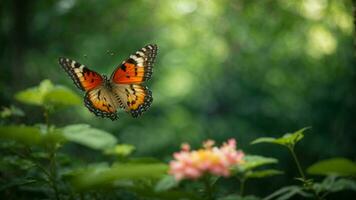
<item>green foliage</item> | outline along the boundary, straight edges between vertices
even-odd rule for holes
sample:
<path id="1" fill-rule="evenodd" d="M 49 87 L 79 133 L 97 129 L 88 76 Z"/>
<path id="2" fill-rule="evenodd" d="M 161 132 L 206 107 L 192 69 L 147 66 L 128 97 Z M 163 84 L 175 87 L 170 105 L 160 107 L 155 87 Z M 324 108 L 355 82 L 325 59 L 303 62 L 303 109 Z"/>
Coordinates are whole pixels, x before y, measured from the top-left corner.
<path id="1" fill-rule="evenodd" d="M 31 105 L 44 106 L 52 106 L 57 107 L 77 105 L 81 104 L 81 98 L 75 93 L 71 90 L 63 86 L 55 85 L 49 80 L 43 80 L 38 86 L 29 88 L 25 90 L 16 93 L 15 98 L 19 101 L 23 103 Z"/>
<path id="2" fill-rule="evenodd" d="M 7 118 L 13 116 L 17 116 L 21 117 L 25 115 L 23 111 L 19 108 L 13 105 L 9 106 L 11 107 L 2 107 L 2 110 L 0 112 L 0 118 Z"/>
<path id="3" fill-rule="evenodd" d="M 75 125 L 69 125 L 64 127 L 60 129 L 50 128 L 47 131 L 47 128 L 39 126 L 20 126 L 16 125 L 8 126 L 0 126 L 0 138 L 4 139 L 17 141 L 29 145 L 45 145 L 50 142 L 54 144 L 67 141 L 74 142 L 88 147 L 93 149 L 102 150 L 106 150 L 109 148 L 116 148 L 116 154 L 124 155 L 128 155 L 133 149 L 130 145 L 115 146 L 117 139 L 109 133 L 101 130 L 90 127 L 90 125 L 82 124 L 77 124 Z"/>
<path id="4" fill-rule="evenodd" d="M 0 192 L 12 187 L 17 186 L 27 185 L 32 184 L 37 182 L 37 180 L 33 179 L 25 179 L 21 177 L 22 178 L 16 178 L 5 184 L 2 184 L 0 187 Z"/>
<path id="5" fill-rule="evenodd" d="M 327 176 L 321 183 L 317 183 L 313 186 L 317 193 L 327 192 L 328 193 L 337 192 L 345 190 L 351 190 L 356 191 L 356 181 L 353 179 L 340 178 L 336 176 Z"/>
<path id="6" fill-rule="evenodd" d="M 324 199 L 324 197 L 330 193 L 334 192 L 338 192 L 344 190 L 356 190 L 356 181 L 349 179 L 336 179 L 336 176 L 330 176 L 325 178 L 323 182 L 319 183 L 315 182 L 311 179 L 307 179 L 296 155 L 294 149 L 296 143 L 301 140 L 304 136 L 303 132 L 307 129 L 304 128 L 292 134 L 287 134 L 280 138 L 259 138 L 253 141 L 252 144 L 263 143 L 273 143 L 285 146 L 289 149 L 292 156 L 297 166 L 301 178 L 297 178 L 295 179 L 301 181 L 302 186 L 289 186 L 283 187 L 263 199 L 266 200 L 274 199 L 279 200 L 286 200 L 291 198 L 296 195 L 299 195 L 305 197 L 313 197 L 317 199 Z M 327 160 L 321 161 L 310 166 L 307 170 L 308 174 L 320 175 L 327 175 L 334 174 L 344 176 L 354 176 L 356 171 L 356 165 L 352 161 L 342 158 L 335 158 Z M 268 170 L 260 173 L 262 175 L 272 173 L 270 174 L 279 173 L 273 171 Z M 254 176 L 258 176 L 260 175 L 255 173 Z"/>
<path id="7" fill-rule="evenodd" d="M 45 105 L 65 106 L 69 106 L 80 105 L 82 104 L 82 98 L 78 96 L 78 95 L 68 88 L 63 86 L 56 85 L 45 95 L 44 96 L 43 100 Z"/>
<path id="8" fill-rule="evenodd" d="M 109 133 L 105 132 L 105 131 L 90 127 L 90 125 L 84 124 L 76 124 L 74 125 L 70 125 L 66 126 L 61 129 L 63 133 L 67 140 L 95 149 L 100 150 L 104 150 L 108 148 L 113 148 L 117 142 L 117 139 Z"/>
<path id="9" fill-rule="evenodd" d="M 309 129 L 309 127 L 308 127 L 301 129 L 293 133 L 288 133 L 279 138 L 266 137 L 258 138 L 251 142 L 251 144 L 268 143 L 277 144 L 288 147 L 294 147 L 296 143 L 298 143 L 302 138 L 303 140 L 305 130 Z"/>
<path id="10" fill-rule="evenodd" d="M 318 175 L 323 175 L 325 176 L 334 174 L 340 176 L 356 176 L 356 164 L 350 160 L 343 158 L 333 158 L 321 161 L 320 161 L 308 167 L 307 171 L 309 174 Z"/>
<path id="11" fill-rule="evenodd" d="M 117 139 L 108 132 L 94 128 L 86 124 L 78 124 L 68 125 L 62 128 L 56 128 L 47 123 L 46 125 L 40 124 L 36 126 L 25 126 L 13 125 L 0 127 L 0 138 L 21 143 L 26 145 L 44 147 L 50 153 L 35 152 L 29 152 L 21 158 L 14 156 L 4 156 L 0 163 L 0 169 L 6 170 L 13 166 L 24 171 L 34 168 L 38 168 L 46 175 L 48 184 L 53 191 L 54 197 L 58 199 L 60 194 L 60 187 L 64 187 L 64 183 L 58 181 L 64 179 L 69 180 L 76 192 L 98 191 L 102 189 L 115 188 L 120 188 L 143 196 L 155 198 L 179 198 L 189 196 L 191 200 L 201 198 L 185 191 L 173 191 L 173 187 L 179 189 L 178 183 L 173 176 L 167 175 L 168 166 L 154 159 L 136 158 L 125 159 L 124 162 L 117 162 L 110 166 L 106 163 L 93 164 L 86 168 L 81 167 L 63 170 L 58 176 L 55 152 L 64 141 L 77 143 L 96 150 L 101 150 L 104 154 L 127 158 L 136 147 L 126 144 L 117 145 Z M 275 143 L 289 148 L 295 160 L 302 178 L 297 178 L 302 181 L 303 186 L 291 186 L 283 187 L 265 198 L 265 200 L 273 199 L 282 200 L 289 199 L 296 195 L 311 197 L 310 190 L 315 192 L 317 196 L 322 193 L 326 194 L 346 190 L 356 190 L 356 184 L 354 180 L 331 177 L 327 177 L 322 183 L 315 183 L 310 179 L 306 179 L 294 152 L 294 145 L 304 137 L 304 131 L 308 128 L 304 128 L 294 133 L 289 133 L 280 138 L 258 138 L 251 144 L 264 143 Z M 240 195 L 229 195 L 219 199 L 227 200 L 232 199 L 253 200 L 260 199 L 254 196 L 242 196 L 246 180 L 253 178 L 264 178 L 282 174 L 284 172 L 273 169 L 257 169 L 266 165 L 278 163 L 278 159 L 254 155 L 246 155 L 242 164 L 238 165 L 233 169 L 233 173 L 240 182 Z M 43 106 L 47 109 L 61 105 L 71 105 L 54 100 L 66 94 L 62 87 L 55 87 L 48 81 L 43 81 L 38 88 L 30 88 L 16 97 L 22 99 L 33 96 L 35 92 L 42 93 L 42 97 L 30 99 L 27 103 Z M 349 175 L 355 175 L 355 163 L 345 159 L 337 158 L 316 163 L 308 169 L 308 173 L 326 175 L 330 174 Z M 12 179 L 14 180 L 0 186 L 0 191 L 14 187 L 28 187 L 38 189 L 35 185 L 41 178 L 26 178 Z M 206 188 L 207 195 L 203 194 L 203 198 L 213 198 L 212 187 L 217 181 L 219 177 L 209 177 Z M 48 160 L 48 166 L 43 166 L 39 160 Z M 46 184 L 40 187 L 46 188 Z"/>
<path id="12" fill-rule="evenodd" d="M 65 138 L 63 136 L 60 131 L 51 128 L 48 132 L 44 131 L 39 127 L 23 126 L 19 126 L 14 125 L 10 126 L 1 126 L 0 129 L 0 138 L 4 139 L 17 141 L 28 145 L 46 145 L 48 142 L 55 143 L 64 141 Z"/>
<path id="13" fill-rule="evenodd" d="M 345 190 L 351 190 L 356 191 L 356 181 L 351 179 L 341 178 L 340 178 L 336 176 L 328 176 L 320 183 L 313 183 L 312 189 L 315 191 L 318 196 L 318 199 L 321 199 L 327 195 L 334 192 L 339 192 Z M 311 198 L 314 196 L 309 192 L 311 191 L 305 191 L 305 188 L 304 188 L 300 186 L 285 186 L 287 187 L 283 187 L 264 198 L 264 200 L 268 200 L 272 199 L 279 200 L 286 200 L 291 198 L 296 195 L 299 195 L 303 197 L 307 197 Z M 319 194 L 324 194 L 320 196 Z"/>
<path id="14" fill-rule="evenodd" d="M 274 158 L 265 157 L 256 155 L 245 155 L 243 159 L 244 161 L 245 162 L 238 166 L 239 171 L 245 172 L 244 171 L 252 170 L 255 168 L 266 165 L 271 164 L 278 163 L 278 160 Z"/>
<path id="15" fill-rule="evenodd" d="M 230 195 L 217 199 L 220 200 L 260 200 L 261 198 L 251 195 L 246 196 L 234 195 Z"/>
<path id="16" fill-rule="evenodd" d="M 7 126 L 3 127 L 0 127 L 0 137 L 3 139 L 9 139 L 21 142 L 21 143 L 30 144 L 39 144 L 41 140 L 41 134 L 40 129 L 35 127 L 19 126 Z"/>
<path id="17" fill-rule="evenodd" d="M 8 171 L 14 168 L 17 168 L 21 170 L 29 170 L 35 166 L 35 163 L 32 161 L 28 159 L 23 158 L 16 155 L 6 155 L 2 157 L 1 160 L 0 167 L 1 165 L 1 170 Z"/>
<path id="18" fill-rule="evenodd" d="M 126 159 L 122 162 L 117 162 L 111 165 L 107 163 L 95 163 L 86 168 L 78 167 L 57 171 L 56 154 L 58 144 L 64 143 L 64 141 L 78 143 L 90 148 L 103 151 L 103 153 L 123 157 L 129 156 L 135 148 L 131 145 L 126 144 L 118 145 L 115 137 L 108 133 L 85 124 L 68 125 L 62 128 L 54 128 L 53 126 L 40 124 L 36 126 L 19 126 L 13 125 L 0 127 L 0 137 L 8 141 L 13 141 L 31 146 L 37 146 L 47 149 L 48 153 L 40 151 L 32 153 L 29 147 L 25 155 L 20 153 L 20 157 L 11 155 L 2 157 L 0 164 L 0 170 L 7 170 L 17 168 L 29 172 L 37 168 L 45 174 L 48 185 L 36 186 L 43 177 L 25 177 L 11 180 L 5 184 L 1 184 L 0 191 L 10 189 L 14 187 L 27 187 L 35 189 L 42 188 L 47 191 L 49 186 L 54 193 L 48 195 L 57 198 L 65 185 L 63 181 L 68 180 L 76 192 L 87 192 L 118 188 L 151 198 L 177 198 L 188 197 L 192 199 L 200 199 L 199 196 L 180 189 L 178 183 L 173 176 L 167 175 L 168 166 L 154 159 L 140 158 L 132 158 Z M 339 192 L 345 190 L 356 190 L 355 180 L 328 176 L 320 184 L 309 179 L 300 178 L 304 185 L 283 187 L 265 198 L 265 200 L 274 199 L 285 200 L 297 195 L 305 197 L 312 197 L 311 191 L 315 191 L 317 195 L 322 194 L 326 195 L 333 192 Z M 246 180 L 253 178 L 264 178 L 284 173 L 274 169 L 257 169 L 278 162 L 278 159 L 254 155 L 246 155 L 242 164 L 238 165 L 233 169 L 233 173 L 240 182 L 240 195 L 229 195 L 219 199 L 239 199 L 254 200 L 260 198 L 253 196 L 242 196 Z M 308 172 L 315 174 L 325 174 L 354 175 L 355 164 L 346 159 L 336 158 L 317 163 L 309 168 Z M 290 147 L 294 147 L 295 143 L 302 138 L 303 129 L 284 137 L 293 142 L 277 143 Z M 219 177 L 212 177 L 209 181 L 210 194 L 211 188 L 217 181 Z M 15 147 L 14 144 L 3 143 L 3 148 Z M 48 166 L 43 166 L 43 160 L 48 160 Z M 216 195 L 205 196 L 211 198 Z"/>
<path id="19" fill-rule="evenodd" d="M 110 155 L 114 155 L 118 156 L 125 157 L 131 154 L 135 149 L 136 148 L 132 145 L 126 144 L 118 144 L 113 147 L 105 149 L 104 152 L 106 154 Z"/>
<path id="20" fill-rule="evenodd" d="M 242 179 L 246 180 L 250 178 L 263 178 L 281 174 L 284 173 L 281 171 L 272 169 L 256 170 L 256 168 L 257 168 L 271 164 L 277 163 L 278 161 L 277 159 L 273 158 L 266 157 L 254 155 L 247 155 L 245 156 L 244 157 L 244 163 L 241 164 L 236 166 L 236 169 L 234 169 L 235 173 L 237 173 Z"/>
<path id="21" fill-rule="evenodd" d="M 278 160 L 274 158 L 265 157 L 256 155 L 245 155 L 243 159 L 244 161 L 243 163 L 236 166 L 233 170 L 233 174 L 235 174 L 240 182 L 240 193 L 239 198 L 246 198 L 242 196 L 244 192 L 245 183 L 248 179 L 255 178 L 265 178 L 277 175 L 283 174 L 283 172 L 278 170 L 272 169 L 260 169 L 256 170 L 256 168 L 265 167 L 265 166 L 270 164 L 274 164 L 278 162 Z"/>
<path id="22" fill-rule="evenodd" d="M 152 179 L 157 179 L 161 177 L 166 173 L 168 169 L 167 165 L 163 164 L 123 164 L 119 163 L 111 167 L 103 168 L 92 167 L 87 169 L 81 169 L 76 173 L 74 173 L 72 180 L 73 186 L 78 190 L 86 190 L 98 188 L 108 186 L 113 186 L 117 180 L 141 180 L 147 178 Z"/>
<path id="23" fill-rule="evenodd" d="M 286 200 L 291 198 L 296 195 L 299 195 L 305 197 L 312 197 L 312 195 L 308 193 L 304 192 L 304 191 L 303 187 L 297 186 L 291 185 L 293 186 L 287 186 L 283 187 L 276 191 L 264 198 L 262 199 L 265 200 L 269 200 L 273 199 L 278 200 Z"/>
<path id="24" fill-rule="evenodd" d="M 254 171 L 250 173 L 247 173 L 246 178 L 264 178 L 283 174 L 283 172 L 279 170 L 269 169 L 265 169 L 267 170 L 262 170 Z"/>
<path id="25" fill-rule="evenodd" d="M 170 175 L 167 175 L 165 176 L 159 180 L 155 187 L 155 191 L 159 192 L 166 191 L 177 186 L 178 186 L 179 181 L 176 181 L 174 177 Z"/>

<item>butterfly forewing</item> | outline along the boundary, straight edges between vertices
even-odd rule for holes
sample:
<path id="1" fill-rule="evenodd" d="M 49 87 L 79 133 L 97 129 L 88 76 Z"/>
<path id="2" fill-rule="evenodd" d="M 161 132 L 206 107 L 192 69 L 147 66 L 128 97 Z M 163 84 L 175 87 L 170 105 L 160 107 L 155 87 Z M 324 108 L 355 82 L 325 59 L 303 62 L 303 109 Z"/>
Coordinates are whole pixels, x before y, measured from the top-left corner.
<path id="1" fill-rule="evenodd" d="M 79 63 L 73 60 L 66 58 L 60 58 L 59 61 L 60 64 L 63 68 L 69 75 L 72 79 L 76 86 L 80 89 L 84 91 L 88 91 L 95 88 L 99 86 L 103 83 L 103 79 L 100 74 L 87 68 L 86 66 Z"/>
<path id="2" fill-rule="evenodd" d="M 103 117 L 107 117 L 113 120 L 117 118 L 116 112 L 118 107 L 118 101 L 110 91 L 106 87 L 104 84 L 104 78 L 102 78 L 100 74 L 87 68 L 86 66 L 79 63 L 73 60 L 66 58 L 60 58 L 59 62 L 72 79 L 77 87 L 82 90 L 87 92 L 84 99 L 85 106 L 92 112 L 96 115 Z"/>
<path id="3" fill-rule="evenodd" d="M 113 73 L 111 77 L 112 82 L 119 84 L 130 84 L 137 83 L 135 84 L 141 83 L 151 78 L 152 74 L 153 65 L 157 54 L 157 45 L 153 44 L 150 44 L 137 51 L 135 54 L 130 55 L 130 57 L 123 62 Z"/>

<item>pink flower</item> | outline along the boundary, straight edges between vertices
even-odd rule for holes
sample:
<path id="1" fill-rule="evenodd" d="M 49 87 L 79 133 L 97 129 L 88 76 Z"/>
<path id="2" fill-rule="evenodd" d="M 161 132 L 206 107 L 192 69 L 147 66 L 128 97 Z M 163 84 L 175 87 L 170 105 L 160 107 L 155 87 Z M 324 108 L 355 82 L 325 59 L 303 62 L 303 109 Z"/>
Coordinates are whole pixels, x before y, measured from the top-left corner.
<path id="1" fill-rule="evenodd" d="M 208 140 L 203 143 L 203 148 L 198 150 L 190 150 L 190 145 L 184 142 L 181 146 L 181 151 L 173 154 L 174 159 L 170 163 L 170 169 L 169 173 L 173 175 L 176 180 L 189 179 L 197 179 L 205 174 L 209 173 L 214 175 L 226 177 L 230 175 L 230 168 L 243 162 L 243 157 L 244 155 L 242 151 L 236 151 L 236 143 L 235 139 L 230 139 L 220 147 L 214 146 L 215 142 L 212 140 Z"/>
<path id="2" fill-rule="evenodd" d="M 181 147 L 182 151 L 189 151 L 190 149 L 190 145 L 187 143 L 182 143 Z"/>

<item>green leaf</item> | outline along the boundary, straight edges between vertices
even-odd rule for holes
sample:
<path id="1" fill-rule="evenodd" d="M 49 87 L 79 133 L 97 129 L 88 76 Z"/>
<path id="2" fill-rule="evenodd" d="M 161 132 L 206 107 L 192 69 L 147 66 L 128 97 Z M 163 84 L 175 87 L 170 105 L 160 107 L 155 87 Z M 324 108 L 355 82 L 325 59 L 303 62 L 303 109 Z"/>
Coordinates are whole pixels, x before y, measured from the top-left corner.
<path id="1" fill-rule="evenodd" d="M 158 192 L 155 191 L 150 188 L 143 188 L 136 185 L 133 187 L 126 187 L 125 189 L 129 191 L 133 192 L 140 195 L 141 196 L 146 198 L 143 199 L 157 199 L 168 200 L 172 199 L 183 200 L 204 200 L 195 193 L 182 191 L 183 190 L 174 190 Z"/>
<path id="2" fill-rule="evenodd" d="M 251 172 L 246 174 L 246 177 L 249 178 L 264 178 L 273 176 L 283 174 L 283 172 L 279 170 L 269 169 L 265 169 L 267 170 L 251 171 Z"/>
<path id="3" fill-rule="evenodd" d="M 278 160 L 274 158 L 266 157 L 255 155 L 247 155 L 243 157 L 244 163 L 241 164 L 237 166 L 239 170 L 240 171 L 244 172 L 245 171 L 251 170 L 260 166 L 276 163 L 278 162 Z"/>
<path id="4" fill-rule="evenodd" d="M 117 142 L 117 140 L 114 136 L 109 133 L 102 130 L 96 129 L 89 126 L 91 125 L 83 124 L 76 124 L 74 125 L 70 125 L 63 128 L 62 129 L 63 133 L 67 140 L 95 149 L 100 150 L 104 150 L 111 147 L 113 148 Z"/>
<path id="5" fill-rule="evenodd" d="M 278 160 L 274 158 L 265 157 L 256 155 L 247 155 L 242 159 L 244 159 L 244 163 L 238 165 L 234 168 L 232 169 L 233 173 L 243 177 L 244 179 L 255 178 L 263 178 L 281 174 L 284 172 L 278 170 L 270 169 L 255 171 L 256 168 L 270 164 L 273 164 L 278 162 Z"/>
<path id="6" fill-rule="evenodd" d="M 54 87 L 50 80 L 44 80 L 36 87 L 32 87 L 25 90 L 19 92 L 15 94 L 15 99 L 23 103 L 33 105 L 39 105 L 39 106 L 43 105 L 43 100 L 45 95 Z"/>
<path id="7" fill-rule="evenodd" d="M 168 190 L 172 188 L 177 186 L 179 182 L 175 180 L 175 178 L 174 177 L 170 175 L 167 175 L 165 176 L 157 183 L 155 187 L 155 191 L 159 192 Z"/>
<path id="8" fill-rule="evenodd" d="M 218 199 L 219 200 L 260 200 L 261 198 L 251 195 L 246 196 L 242 196 L 234 194 L 233 195 L 229 195 Z"/>
<path id="9" fill-rule="evenodd" d="M 80 105 L 82 101 L 80 97 L 70 89 L 63 86 L 55 86 L 55 87 L 48 91 L 44 97 L 43 102 L 44 100 L 44 104 L 48 105 L 63 106 L 69 106 Z"/>
<path id="10" fill-rule="evenodd" d="M 15 94 L 15 99 L 23 103 L 32 105 L 43 106 L 55 106 L 53 107 L 63 106 L 78 105 L 81 101 L 79 96 L 71 90 L 63 86 L 55 85 L 49 80 L 43 80 L 38 86 L 29 88 L 25 90 L 19 92 Z"/>
<path id="11" fill-rule="evenodd" d="M 128 161 L 129 163 L 136 164 L 146 164 L 161 163 L 161 161 L 156 158 L 150 157 L 131 157 L 133 158 L 129 158 Z"/>
<path id="12" fill-rule="evenodd" d="M 18 126 L 13 125 L 9 126 L 0 126 L 0 138 L 3 139 L 11 140 L 19 142 L 24 144 L 31 145 L 40 145 L 38 144 L 44 145 L 48 143 L 52 143 L 63 142 L 64 138 L 62 134 L 59 130 L 53 129 L 45 130 L 40 127 L 24 126 Z"/>
<path id="13" fill-rule="evenodd" d="M 63 142 L 64 138 L 62 134 L 59 130 L 52 129 L 48 131 L 43 131 L 40 127 L 22 126 L 17 126 L 14 125 L 10 126 L 1 126 L 0 129 L 0 138 L 3 139 L 11 140 L 19 142 L 24 144 L 31 145 L 44 145 L 48 143 L 52 143 Z"/>
<path id="14" fill-rule="evenodd" d="M 331 158 L 333 159 L 324 160 L 316 163 L 311 166 L 307 169 L 308 174 L 319 175 L 328 175 L 335 174 L 341 176 L 356 176 L 356 163 L 355 163 L 350 160 L 343 158 Z"/>
<path id="15" fill-rule="evenodd" d="M 305 197 L 311 197 L 312 195 L 303 191 L 303 189 L 301 186 L 297 186 L 294 185 L 290 186 L 286 186 L 279 189 L 268 196 L 262 199 L 265 200 L 269 200 L 273 199 L 278 200 L 285 200 L 289 199 L 294 196 L 297 195 L 299 195 Z"/>
<path id="16" fill-rule="evenodd" d="M 21 117 L 25 115 L 25 113 L 19 108 L 13 105 L 9 106 L 11 107 L 3 107 L 1 111 L 0 112 L 0 117 L 3 118 L 7 118 L 13 116 L 17 116 Z"/>
<path id="17" fill-rule="evenodd" d="M 27 171 L 35 165 L 32 161 L 28 159 L 22 158 L 16 155 L 13 155 L 9 156 L 2 156 L 0 159 L 0 169 L 8 171 L 8 170 L 19 169 L 26 171 Z"/>
<path id="18" fill-rule="evenodd" d="M 132 145 L 126 144 L 121 144 L 119 145 L 115 145 L 115 146 L 104 150 L 104 154 L 113 155 L 115 155 L 125 157 L 131 154 L 135 149 L 136 148 Z"/>
<path id="19" fill-rule="evenodd" d="M 279 138 L 268 137 L 264 137 L 258 138 L 251 142 L 251 144 L 266 143 L 270 143 L 277 144 L 288 147 L 292 147 L 304 137 L 304 131 L 310 128 L 308 127 L 301 129 L 293 133 L 288 133 Z"/>
<path id="20" fill-rule="evenodd" d="M 29 145 L 35 144 L 35 145 L 40 143 L 41 141 L 41 134 L 40 129 L 36 127 L 22 126 L 3 126 L 1 127 L 0 128 L 0 138 L 3 139 L 13 140 L 22 143 Z"/>
<path id="21" fill-rule="evenodd" d="M 345 190 L 351 190 L 356 191 L 356 181 L 351 179 L 341 178 L 339 178 L 335 176 L 329 176 L 325 178 L 322 183 L 315 183 L 313 186 L 313 187 L 318 193 L 321 192 L 337 192 Z"/>
<path id="22" fill-rule="evenodd" d="M 16 186 L 26 185 L 35 183 L 38 182 L 34 179 L 26 178 L 15 178 L 10 181 L 5 183 L 0 186 L 0 191 L 2 191 L 9 188 Z"/>
<path id="23" fill-rule="evenodd" d="M 159 178 L 167 173 L 168 167 L 166 164 L 159 164 L 118 164 L 109 168 L 101 168 L 98 170 L 95 168 L 89 168 L 85 170 L 80 170 L 80 172 L 75 175 L 72 179 L 72 183 L 74 187 L 78 190 L 85 190 L 94 188 L 112 186 L 116 180 L 137 180 L 147 178 Z"/>

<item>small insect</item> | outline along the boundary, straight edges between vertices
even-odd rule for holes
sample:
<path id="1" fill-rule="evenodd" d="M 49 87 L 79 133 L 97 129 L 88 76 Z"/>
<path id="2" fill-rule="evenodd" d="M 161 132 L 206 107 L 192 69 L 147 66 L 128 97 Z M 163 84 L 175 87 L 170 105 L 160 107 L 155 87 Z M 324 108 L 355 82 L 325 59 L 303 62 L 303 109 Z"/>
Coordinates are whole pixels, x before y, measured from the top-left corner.
<path id="1" fill-rule="evenodd" d="M 153 66 L 157 53 L 158 47 L 154 44 L 149 44 L 131 55 L 116 68 L 109 79 L 105 75 L 101 75 L 81 64 L 73 60 L 66 58 L 59 58 L 59 63 L 72 79 L 75 85 L 81 90 L 86 92 L 84 99 L 84 103 L 87 108 L 97 116 L 110 118 L 111 120 L 115 120 L 118 118 L 117 111 L 119 107 L 130 113 L 135 118 L 139 116 L 150 107 L 153 100 L 150 90 L 141 84 L 143 83 L 151 78 L 152 74 Z"/>

